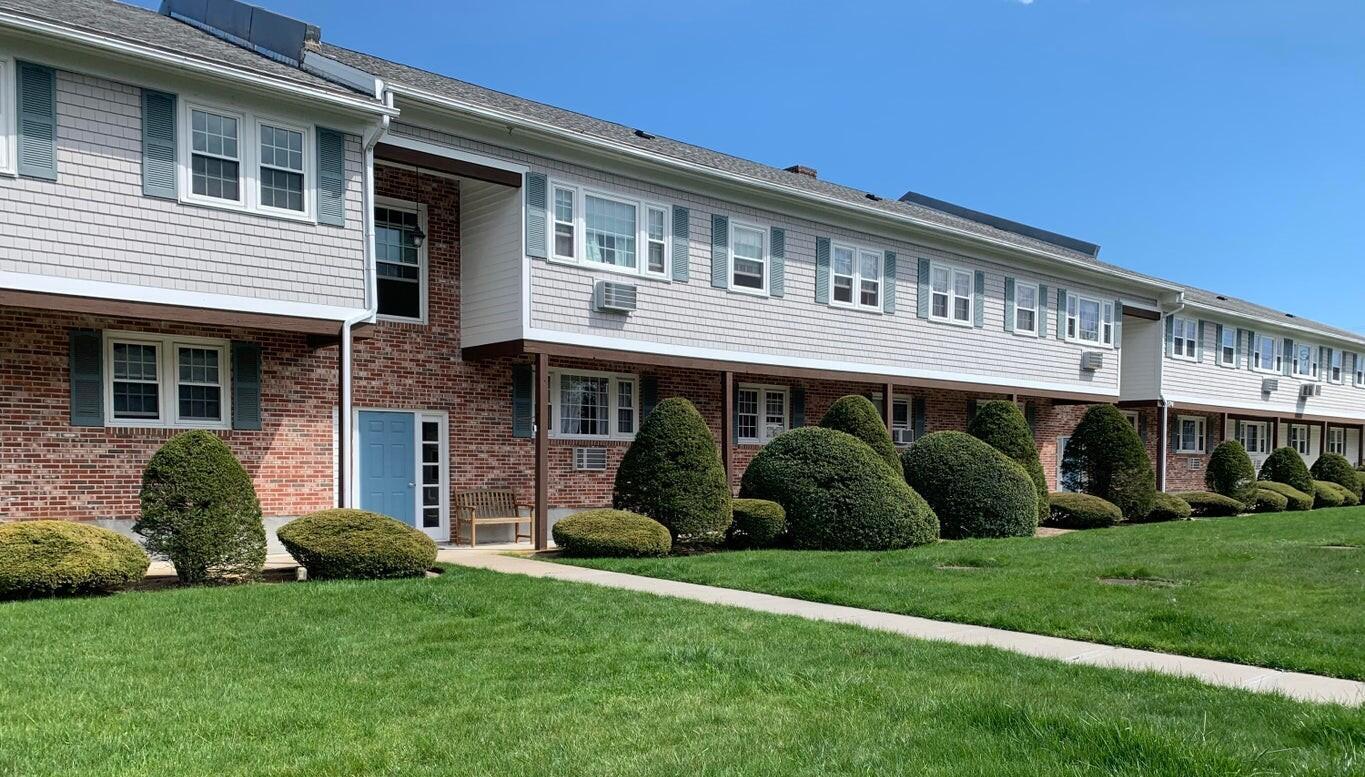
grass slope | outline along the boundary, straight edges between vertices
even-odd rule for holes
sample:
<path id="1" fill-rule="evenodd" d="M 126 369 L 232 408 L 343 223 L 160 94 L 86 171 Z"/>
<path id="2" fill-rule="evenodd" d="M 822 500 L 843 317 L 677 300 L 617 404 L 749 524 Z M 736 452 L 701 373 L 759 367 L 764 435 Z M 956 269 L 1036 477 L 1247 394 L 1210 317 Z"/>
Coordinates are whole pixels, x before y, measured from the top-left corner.
<path id="1" fill-rule="evenodd" d="M 599 560 L 573 562 L 613 570 L 941 619 L 1365 680 L 1365 507 L 1124 527 L 1075 533 L 1044 539 L 969 540 L 895 552 L 824 553 L 779 550 L 642 560 Z M 1174 585 L 1116 585 L 1100 583 L 1100 578 L 1154 577 Z M 1354 550 L 1322 547 L 1329 545 L 1356 545 Z"/>
<path id="2" fill-rule="evenodd" d="M 0 775 L 437 775 L 752 776 L 908 774 L 925 775 L 1180 775 L 1345 774 L 1365 764 L 1365 712 L 1215 688 L 1172 678 L 1058 664 L 989 650 L 922 642 L 857 629 L 577 585 L 453 569 L 440 579 L 271 585 L 126 594 L 104 599 L 0 604 Z"/>

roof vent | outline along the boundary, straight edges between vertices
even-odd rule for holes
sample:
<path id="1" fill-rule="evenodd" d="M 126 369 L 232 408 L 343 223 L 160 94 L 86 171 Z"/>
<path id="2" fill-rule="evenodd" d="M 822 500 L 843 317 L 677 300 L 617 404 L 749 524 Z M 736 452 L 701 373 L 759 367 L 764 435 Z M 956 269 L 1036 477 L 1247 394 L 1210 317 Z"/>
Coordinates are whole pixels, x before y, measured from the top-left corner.
<path id="1" fill-rule="evenodd" d="M 863 196 L 868 199 L 874 201 L 880 201 L 884 198 L 872 193 L 867 193 Z"/>
<path id="2" fill-rule="evenodd" d="M 806 166 L 797 164 L 784 168 L 785 171 L 814 178 L 818 178 L 818 173 L 816 169 Z"/>
<path id="3" fill-rule="evenodd" d="M 320 29 L 313 25 L 235 0 L 163 0 L 160 10 L 162 14 L 194 26 L 220 38 L 295 67 L 300 66 L 306 50 L 317 47 L 321 39 Z"/>
<path id="4" fill-rule="evenodd" d="M 645 131 L 640 129 L 634 129 L 634 136 L 644 139 L 649 140 L 655 139 L 656 136 Z"/>
<path id="5" fill-rule="evenodd" d="M 1296 318 L 1295 314 L 1291 313 L 1285 313 L 1285 316 L 1289 318 Z"/>
<path id="6" fill-rule="evenodd" d="M 1227 301 L 1228 297 L 1221 295 L 1217 295 L 1216 298 L 1221 301 Z"/>

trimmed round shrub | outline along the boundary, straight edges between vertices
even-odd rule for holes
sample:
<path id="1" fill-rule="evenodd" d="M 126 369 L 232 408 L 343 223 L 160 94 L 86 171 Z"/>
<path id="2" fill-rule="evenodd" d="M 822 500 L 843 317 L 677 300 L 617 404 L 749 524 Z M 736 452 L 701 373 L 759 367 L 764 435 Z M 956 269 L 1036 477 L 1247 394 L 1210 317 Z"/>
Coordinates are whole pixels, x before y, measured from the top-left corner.
<path id="1" fill-rule="evenodd" d="M 1260 480 L 1286 484 L 1303 493 L 1311 495 L 1313 491 L 1313 479 L 1300 454 L 1291 447 L 1281 447 L 1273 451 L 1262 465 L 1259 475 Z"/>
<path id="2" fill-rule="evenodd" d="M 553 524 L 552 533 L 555 542 L 566 555 L 585 557 L 643 557 L 668 555 L 672 547 L 672 538 L 667 528 L 649 517 L 627 511 L 611 509 L 596 509 L 576 513 Z"/>
<path id="3" fill-rule="evenodd" d="M 1145 516 L 1151 511 L 1156 495 L 1155 474 L 1144 445 L 1130 421 L 1114 405 L 1102 404 L 1089 407 L 1068 440 L 1062 464 L 1062 482 L 1067 490 L 1098 496 L 1118 506 L 1125 517 L 1132 518 Z"/>
<path id="4" fill-rule="evenodd" d="M 1357 504 L 1362 494 L 1362 488 L 1365 484 L 1365 480 L 1343 455 L 1334 453 L 1324 453 L 1318 457 L 1310 470 L 1310 474 L 1314 479 L 1336 483 L 1344 488 L 1357 497 Z"/>
<path id="5" fill-rule="evenodd" d="M 1205 474 L 1205 484 L 1209 491 L 1226 496 L 1244 504 L 1250 503 L 1254 497 L 1256 487 L 1257 475 L 1254 465 L 1242 444 L 1235 440 L 1227 440 L 1215 447 L 1211 455 Z"/>
<path id="6" fill-rule="evenodd" d="M 1289 499 L 1284 495 L 1265 488 L 1257 488 L 1252 505 L 1254 512 L 1263 513 L 1283 512 L 1288 509 Z"/>
<path id="7" fill-rule="evenodd" d="M 1157 522 L 1181 520 L 1187 520 L 1192 517 L 1193 511 L 1189 503 L 1174 494 L 1158 492 L 1151 512 L 1139 521 L 1144 522 Z"/>
<path id="8" fill-rule="evenodd" d="M 938 517 L 941 536 L 946 539 L 994 537 L 1033 536 L 1037 526 L 1037 494 L 1032 482 L 1022 467 L 1004 454 L 979 439 L 963 432 L 943 431 L 926 435 L 906 451 L 902 460 L 906 480 L 928 503 Z"/>
<path id="9" fill-rule="evenodd" d="M 1079 529 L 1086 529 L 1112 527 L 1123 519 L 1122 511 L 1115 505 L 1101 498 L 1082 493 L 1064 492 L 1056 492 L 1049 495 L 1050 512 L 1047 525 L 1058 528 Z"/>
<path id="10" fill-rule="evenodd" d="M 1314 481 L 1314 509 L 1344 506 L 1348 492 L 1338 484 L 1326 481 Z"/>
<path id="11" fill-rule="evenodd" d="M 437 552 L 436 543 L 425 534 L 392 518 L 358 509 L 331 509 L 312 513 L 292 521 L 278 529 L 277 536 L 286 549 L 308 572 L 309 579 L 377 579 L 421 576 L 434 565 Z"/>
<path id="12" fill-rule="evenodd" d="M 149 556 L 133 541 L 108 529 L 67 521 L 42 520 L 0 524 L 0 599 L 11 599 L 110 593 L 127 588 L 141 579 L 149 566 Z"/>
<path id="13" fill-rule="evenodd" d="M 223 441 L 208 431 L 198 430 L 172 436 L 151 458 L 143 473 L 140 496 L 141 515 L 134 527 L 150 553 L 170 559 L 181 582 L 196 583 L 251 579 L 258 575 L 265 563 L 266 539 L 260 506 L 250 477 Z"/>
<path id="14" fill-rule="evenodd" d="M 1294 511 L 1301 511 L 1312 510 L 1314 503 L 1314 497 L 1289 485 L 1273 481 L 1258 481 L 1258 489 L 1264 490 L 1279 494 L 1287 499 L 1287 509 Z"/>
<path id="15" fill-rule="evenodd" d="M 1194 491 L 1192 492 L 1180 492 L 1173 495 L 1185 501 L 1190 507 L 1194 517 L 1223 517 L 1239 515 L 1246 510 L 1245 504 L 1235 499 L 1217 493 Z"/>
<path id="16" fill-rule="evenodd" d="M 932 508 L 900 477 L 893 475 L 869 446 L 847 433 L 821 427 L 801 427 L 782 434 L 766 445 L 749 464 L 741 482 L 741 497 L 776 501 L 786 512 L 788 537 L 794 547 L 807 549 L 868 550 L 901 548 L 937 541 L 940 527 Z"/>
<path id="17" fill-rule="evenodd" d="M 1023 413 L 1016 403 L 1003 400 L 992 400 L 979 405 L 975 414 L 968 425 L 967 432 L 990 445 L 1023 467 L 1033 483 L 1037 496 L 1038 522 L 1045 521 L 1050 511 L 1046 477 L 1039 456 L 1033 434 Z"/>
<path id="18" fill-rule="evenodd" d="M 862 395 L 846 395 L 835 401 L 820 421 L 819 426 L 848 433 L 869 445 L 877 455 L 891 467 L 897 476 L 902 475 L 902 462 L 881 414 L 871 400 Z"/>
<path id="19" fill-rule="evenodd" d="M 612 505 L 617 509 L 642 514 L 665 526 L 674 539 L 693 542 L 721 541 L 731 521 L 731 493 L 715 440 L 705 422 L 693 404 L 685 398 L 673 397 L 660 402 L 641 424 L 616 473 Z"/>
<path id="20" fill-rule="evenodd" d="M 775 502 L 761 499 L 735 499 L 732 504 L 733 512 L 733 520 L 728 537 L 729 543 L 736 547 L 747 548 L 762 548 L 771 547 L 776 544 L 786 530 L 786 515 L 781 505 Z"/>

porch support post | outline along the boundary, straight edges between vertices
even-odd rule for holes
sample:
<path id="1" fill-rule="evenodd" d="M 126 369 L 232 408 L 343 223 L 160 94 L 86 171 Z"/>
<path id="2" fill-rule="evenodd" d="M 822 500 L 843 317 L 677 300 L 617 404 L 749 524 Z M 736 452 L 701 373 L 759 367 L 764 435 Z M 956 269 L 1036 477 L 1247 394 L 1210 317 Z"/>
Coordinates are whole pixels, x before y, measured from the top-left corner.
<path id="1" fill-rule="evenodd" d="M 1279 447 L 1278 431 L 1279 425 L 1279 421 L 1278 417 L 1272 417 L 1270 421 L 1272 441 L 1272 446 L 1271 444 L 1272 451 Z"/>
<path id="2" fill-rule="evenodd" d="M 1167 457 L 1169 428 L 1168 422 L 1169 408 L 1167 402 L 1160 402 L 1158 417 L 1159 422 L 1158 437 L 1158 449 L 1156 459 L 1157 478 L 1159 491 L 1166 492 L 1167 486 L 1166 461 Z"/>
<path id="3" fill-rule="evenodd" d="M 883 409 L 884 421 L 888 434 L 892 434 L 894 411 L 894 384 L 887 382 L 884 388 L 884 398 Z"/>
<path id="4" fill-rule="evenodd" d="M 343 322 L 339 332 L 338 365 L 337 472 L 337 507 L 347 508 L 354 507 L 350 482 L 353 430 L 351 388 L 349 379 L 352 354 L 350 326 Z"/>
<path id="5" fill-rule="evenodd" d="M 537 550 L 545 550 L 548 546 L 548 437 L 550 418 L 550 404 L 548 354 L 542 352 L 536 354 L 534 375 L 535 379 L 535 485 L 534 508 L 534 545 Z"/>
<path id="6" fill-rule="evenodd" d="M 1361 425 L 1359 434 L 1358 435 L 1358 455 L 1356 463 L 1357 467 L 1365 463 L 1365 425 Z"/>
<path id="7" fill-rule="evenodd" d="M 728 490 L 733 488 L 733 449 L 734 430 L 733 426 L 734 410 L 734 386 L 733 373 L 729 371 L 722 371 L 721 376 L 722 406 L 720 429 L 720 450 Z"/>

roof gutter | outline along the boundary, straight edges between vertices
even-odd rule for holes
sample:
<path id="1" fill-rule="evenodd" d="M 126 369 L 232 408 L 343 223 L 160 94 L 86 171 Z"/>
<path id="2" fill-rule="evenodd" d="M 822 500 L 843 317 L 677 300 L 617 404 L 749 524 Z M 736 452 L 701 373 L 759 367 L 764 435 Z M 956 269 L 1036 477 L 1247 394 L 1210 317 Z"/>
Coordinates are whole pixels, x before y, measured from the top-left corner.
<path id="1" fill-rule="evenodd" d="M 412 87 L 391 83 L 391 88 L 398 94 L 447 109 L 507 125 L 518 125 L 557 138 L 593 146 L 616 154 L 672 167 L 703 176 L 723 179 L 746 186 L 759 188 L 788 197 L 814 202 L 822 206 L 854 211 L 877 220 L 903 227 L 908 225 L 923 230 L 971 242 L 988 244 L 1000 249 L 1088 272 L 1117 277 L 1146 288 L 1166 292 L 1180 292 L 1182 287 L 1036 249 L 1020 246 L 1001 240 L 906 215 L 889 213 L 871 206 L 865 206 L 778 183 L 766 181 L 657 154 L 614 141 L 587 135 L 503 111 L 476 106 Z"/>
<path id="2" fill-rule="evenodd" d="M 1326 332 L 1300 323 L 1277 320 L 1270 320 L 1220 308 L 1215 306 L 1193 302 L 1188 302 L 1184 304 L 1193 309 L 1213 313 L 1251 323 L 1265 325 L 1280 329 L 1287 329 L 1312 335 L 1319 338 L 1329 339 L 1352 344 L 1358 346 L 1365 345 L 1365 337 L 1350 338 L 1338 333 Z"/>
<path id="3" fill-rule="evenodd" d="M 54 23 L 8 11 L 0 11 L 0 26 L 85 46 L 117 55 L 142 59 L 221 80 L 306 98 L 342 108 L 387 116 L 398 115 L 393 107 L 359 95 L 353 97 L 217 63 L 81 29 Z"/>

